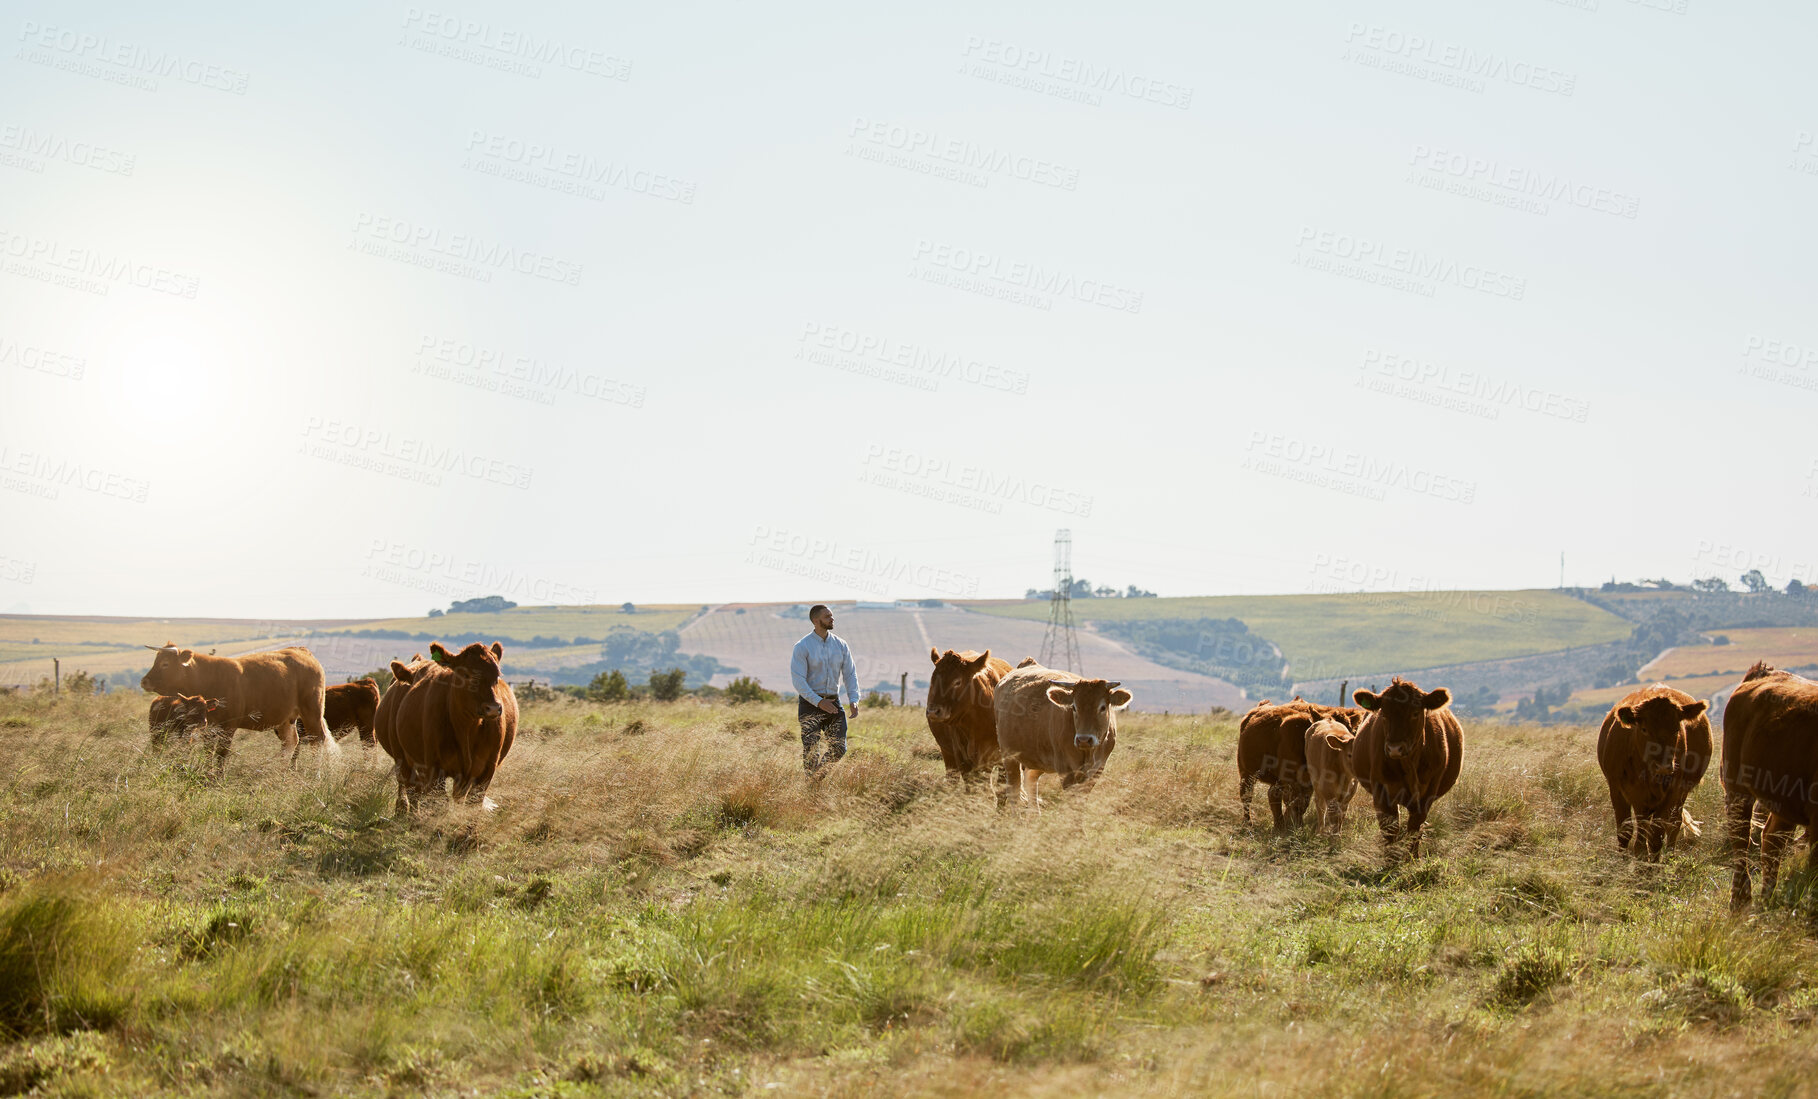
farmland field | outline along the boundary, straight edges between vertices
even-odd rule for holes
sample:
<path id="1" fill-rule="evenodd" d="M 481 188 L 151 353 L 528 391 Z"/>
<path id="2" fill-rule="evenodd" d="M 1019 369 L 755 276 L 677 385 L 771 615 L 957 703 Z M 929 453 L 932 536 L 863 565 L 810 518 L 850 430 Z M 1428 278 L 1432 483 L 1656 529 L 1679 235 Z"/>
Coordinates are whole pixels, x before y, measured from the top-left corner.
<path id="1" fill-rule="evenodd" d="M 1495 592 L 1415 592 L 1074 600 L 1074 616 L 1083 621 L 1205 617 L 1236 618 L 1283 650 L 1296 680 L 1321 679 L 1347 674 L 1397 671 L 1514 657 L 1628 638 L 1632 623 L 1556 590 L 1519 590 Z M 974 606 L 980 613 L 1045 621 L 1049 605 L 1038 601 L 980 603 Z"/>
<path id="2" fill-rule="evenodd" d="M 243 733 L 220 780 L 184 749 L 148 747 L 142 698 L 0 696 L 0 751 L 14 764 L 0 814 L 0 1071 L 6 1089 L 94 1095 L 1264 1094 L 1798 1094 L 1818 1071 L 1818 911 L 1803 874 L 1745 917 L 1731 918 L 1714 780 L 1693 795 L 1707 837 L 1645 867 L 1617 852 L 1588 728 L 1467 724 L 1464 777 L 1435 813 L 1424 859 L 1390 865 L 1361 801 L 1340 838 L 1275 837 L 1237 816 L 1231 719 L 1131 714 L 1095 790 L 1049 791 L 1040 815 L 998 808 L 987 791 L 946 785 L 917 711 L 866 711 L 854 726 L 852 754 L 818 787 L 801 778 L 792 712 L 783 706 L 527 703 L 519 742 L 493 786 L 496 814 L 446 808 L 397 818 L 383 756 L 347 746 L 337 762 L 306 752 L 299 771 L 278 767 L 274 742 Z"/>

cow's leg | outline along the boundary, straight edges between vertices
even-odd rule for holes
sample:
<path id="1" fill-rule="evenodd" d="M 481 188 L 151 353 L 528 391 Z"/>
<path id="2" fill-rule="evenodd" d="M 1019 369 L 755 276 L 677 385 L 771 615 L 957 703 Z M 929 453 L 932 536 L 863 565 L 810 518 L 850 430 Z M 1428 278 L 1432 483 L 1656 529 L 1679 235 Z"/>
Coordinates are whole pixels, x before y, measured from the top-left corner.
<path id="1" fill-rule="evenodd" d="M 1253 774 L 1240 775 L 1239 794 L 1244 824 L 1248 825 L 1252 822 L 1251 805 L 1256 778 Z"/>
<path id="2" fill-rule="evenodd" d="M 1629 850 L 1634 828 L 1632 817 L 1633 809 L 1617 788 L 1613 784 L 1609 791 L 1616 824 L 1616 839 L 1619 849 Z"/>
<path id="3" fill-rule="evenodd" d="M 287 721 L 271 730 L 279 741 L 281 759 L 288 755 L 288 760 L 292 769 L 296 769 L 300 748 L 301 740 L 296 731 L 295 726 Z"/>
<path id="4" fill-rule="evenodd" d="M 1285 796 L 1281 782 L 1274 782 L 1269 784 L 1268 798 L 1274 822 L 1274 831 L 1279 834 L 1287 831 Z"/>
<path id="5" fill-rule="evenodd" d="M 1732 910 L 1742 910 L 1750 904 L 1751 876 L 1750 855 L 1755 801 L 1751 794 L 1741 793 L 1726 796 L 1726 819 L 1733 859 Z"/>
<path id="6" fill-rule="evenodd" d="M 1398 805 L 1385 788 L 1373 792 L 1372 797 L 1385 847 L 1392 848 L 1398 843 L 1402 833 Z"/>
<path id="7" fill-rule="evenodd" d="M 1795 824 L 1786 818 L 1770 812 L 1764 824 L 1761 843 L 1762 887 L 1764 903 L 1770 902 L 1777 885 L 1779 864 L 1786 849 L 1794 837 Z"/>
<path id="8" fill-rule="evenodd" d="M 233 727 L 209 726 L 209 733 L 215 752 L 215 770 L 218 777 L 224 772 L 225 762 L 233 740 L 235 731 Z"/>
<path id="9" fill-rule="evenodd" d="M 1409 806 L 1407 827 L 1411 857 L 1418 857 L 1420 853 L 1420 845 L 1425 822 L 1432 806 L 1433 800 L 1416 795 Z"/>
<path id="10" fill-rule="evenodd" d="M 1638 824 L 1639 832 L 1636 845 L 1636 854 L 1641 856 L 1645 845 L 1645 856 L 1648 862 L 1659 862 L 1665 833 L 1665 821 L 1657 810 L 1644 815 L 1638 815 Z"/>
<path id="11" fill-rule="evenodd" d="M 1304 825 L 1312 794 L 1311 786 L 1303 785 L 1291 785 L 1287 795 L 1289 810 L 1289 828 Z"/>
<path id="12" fill-rule="evenodd" d="M 300 702 L 300 719 L 302 738 L 315 742 L 319 741 L 324 751 L 332 755 L 340 751 L 338 743 L 326 726 L 324 713 L 325 689 L 318 684 L 312 695 L 307 692 Z"/>
<path id="13" fill-rule="evenodd" d="M 1019 805 L 1027 806 L 1038 812 L 1040 808 L 1039 791 L 1039 780 L 1043 772 L 1026 765 L 1022 766 L 1021 787 L 1019 795 Z"/>

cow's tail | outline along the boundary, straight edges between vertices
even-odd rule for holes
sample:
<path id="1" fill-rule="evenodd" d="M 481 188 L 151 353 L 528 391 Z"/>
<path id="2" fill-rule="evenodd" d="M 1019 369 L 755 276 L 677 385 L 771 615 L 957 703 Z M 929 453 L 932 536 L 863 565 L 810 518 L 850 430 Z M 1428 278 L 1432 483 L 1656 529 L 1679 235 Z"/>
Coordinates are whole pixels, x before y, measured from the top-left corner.
<path id="1" fill-rule="evenodd" d="M 1701 837 L 1702 833 L 1702 824 L 1691 816 L 1690 809 L 1682 805 L 1681 810 L 1681 830 L 1694 839 Z"/>

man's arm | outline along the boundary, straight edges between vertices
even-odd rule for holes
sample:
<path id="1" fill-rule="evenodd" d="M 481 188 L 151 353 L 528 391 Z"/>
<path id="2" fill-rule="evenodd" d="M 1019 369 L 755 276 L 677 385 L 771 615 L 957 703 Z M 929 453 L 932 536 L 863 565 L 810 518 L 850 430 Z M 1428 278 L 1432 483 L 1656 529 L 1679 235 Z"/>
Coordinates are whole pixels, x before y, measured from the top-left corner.
<path id="1" fill-rule="evenodd" d="M 808 666 L 807 651 L 804 643 L 798 641 L 792 652 L 790 668 L 792 685 L 799 696 L 813 705 L 819 702 L 819 694 L 810 687 L 807 678 Z"/>
<path id="2" fill-rule="evenodd" d="M 859 693 L 856 667 L 849 644 L 843 644 L 844 653 L 843 676 L 847 691 L 849 706 L 857 707 L 859 700 Z"/>

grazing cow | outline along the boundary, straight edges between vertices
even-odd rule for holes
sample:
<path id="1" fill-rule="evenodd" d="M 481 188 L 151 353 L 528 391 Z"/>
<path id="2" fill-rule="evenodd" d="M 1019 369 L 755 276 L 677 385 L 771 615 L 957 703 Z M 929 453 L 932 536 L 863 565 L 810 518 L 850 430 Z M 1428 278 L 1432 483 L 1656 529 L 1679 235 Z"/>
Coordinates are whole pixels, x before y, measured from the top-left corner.
<path id="1" fill-rule="evenodd" d="M 996 736 L 1008 780 L 1018 791 L 1019 803 L 1039 809 L 1038 782 L 1043 773 L 1060 773 L 1063 789 L 1096 778 L 1116 744 L 1116 711 L 1129 705 L 1133 695 L 1114 681 L 1092 679 L 1026 662 L 999 680 L 994 698 Z"/>
<path id="2" fill-rule="evenodd" d="M 1322 718 L 1312 724 L 1305 733 L 1305 756 L 1315 814 L 1315 834 L 1327 827 L 1336 835 L 1342 831 L 1344 818 L 1357 787 L 1352 756 L 1356 734 L 1348 723 L 1334 716 Z"/>
<path id="3" fill-rule="evenodd" d="M 1706 702 L 1661 683 L 1631 692 L 1613 706 L 1602 722 L 1596 755 L 1607 782 L 1616 821 L 1618 846 L 1657 862 L 1663 843 L 1676 844 L 1682 826 L 1697 837 L 1700 827 L 1685 807 L 1685 800 L 1701 781 L 1712 756 L 1712 735 Z"/>
<path id="4" fill-rule="evenodd" d="M 1006 660 L 992 657 L 989 650 L 940 653 L 931 648 L 932 668 L 925 711 L 929 727 L 939 747 L 948 777 L 969 778 L 989 770 L 999 759 L 994 700 L 997 684 L 1012 670 Z"/>
<path id="5" fill-rule="evenodd" d="M 1763 895 L 1771 895 L 1776 886 L 1780 860 L 1796 826 L 1805 825 L 1809 836 L 1818 825 L 1818 683 L 1757 661 L 1731 693 L 1723 723 L 1720 779 L 1725 795 L 1728 830 L 1735 860 L 1732 887 L 1732 907 L 1747 908 L 1751 893 L 1750 829 L 1757 803 L 1768 811 L 1760 834 Z M 1818 870 L 1818 844 L 1814 844 L 1808 864 Z"/>
<path id="6" fill-rule="evenodd" d="M 173 731 L 186 741 L 196 732 L 216 722 L 216 717 L 226 710 L 223 700 L 180 695 L 160 695 L 151 702 L 149 710 L 149 724 L 153 745 L 163 744 Z"/>
<path id="7" fill-rule="evenodd" d="M 453 655 L 439 643 L 431 643 L 430 662 L 411 665 L 393 661 L 391 668 L 398 681 L 379 703 L 375 732 L 379 743 L 397 762 L 399 811 L 410 810 L 423 795 L 441 792 L 447 779 L 453 778 L 452 798 L 491 807 L 485 794 L 500 762 L 508 753 L 515 738 L 518 714 L 514 693 L 500 674 L 503 646 L 496 641 L 488 648 L 474 642 Z"/>
<path id="8" fill-rule="evenodd" d="M 1360 726 L 1352 752 L 1353 769 L 1359 783 L 1371 796 L 1386 847 L 1393 848 L 1404 832 L 1399 816 L 1402 807 L 1408 810 L 1406 829 L 1411 857 L 1418 857 L 1422 827 L 1435 803 L 1456 784 L 1462 761 L 1462 726 L 1448 708 L 1450 696 L 1445 687 L 1426 692 L 1398 676 L 1381 695 L 1361 689 L 1354 693 L 1355 702 L 1367 713 Z"/>
<path id="9" fill-rule="evenodd" d="M 353 682 L 327 687 L 325 691 L 324 714 L 325 723 L 330 732 L 339 736 L 345 736 L 349 730 L 356 731 L 363 746 L 370 746 L 375 743 L 374 720 L 381 693 L 375 680 L 369 676 Z M 296 731 L 301 734 L 300 721 Z"/>
<path id="10" fill-rule="evenodd" d="M 1312 779 L 1306 768 L 1306 734 L 1314 722 L 1328 718 L 1338 720 L 1354 731 L 1362 720 L 1363 711 L 1353 708 L 1329 707 L 1299 699 L 1276 705 L 1266 699 L 1256 704 L 1241 718 L 1237 754 L 1240 799 L 1246 825 L 1252 820 L 1250 808 L 1255 783 L 1260 780 L 1269 786 L 1269 801 L 1277 832 L 1283 832 L 1303 821 L 1312 793 Z"/>
<path id="11" fill-rule="evenodd" d="M 167 643 L 164 647 L 146 646 L 157 653 L 152 667 L 142 679 L 141 688 L 161 694 L 197 694 L 221 700 L 224 705 L 210 723 L 221 730 L 217 742 L 217 770 L 222 769 L 236 729 L 270 729 L 276 733 L 294 768 L 301 742 L 293 723 L 300 719 L 305 739 L 321 743 L 330 755 L 340 751 L 324 722 L 324 675 L 320 664 L 306 648 L 294 647 L 230 658 L 198 653 Z"/>

